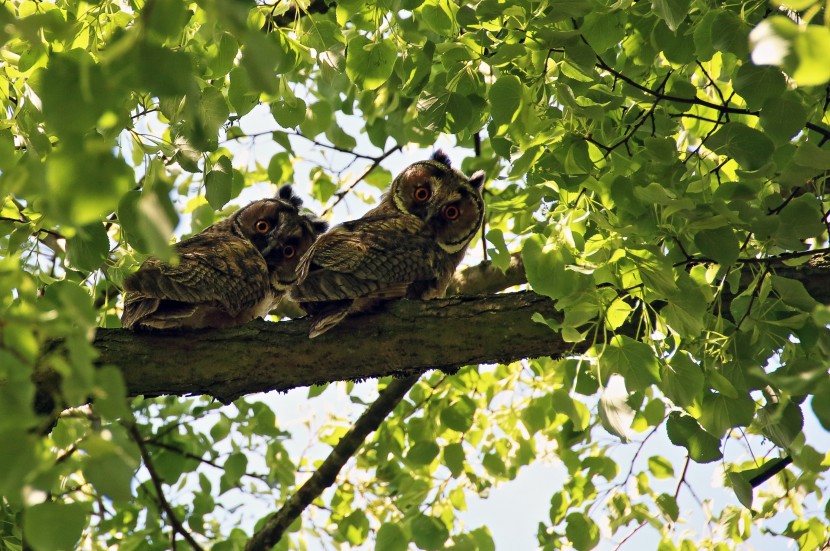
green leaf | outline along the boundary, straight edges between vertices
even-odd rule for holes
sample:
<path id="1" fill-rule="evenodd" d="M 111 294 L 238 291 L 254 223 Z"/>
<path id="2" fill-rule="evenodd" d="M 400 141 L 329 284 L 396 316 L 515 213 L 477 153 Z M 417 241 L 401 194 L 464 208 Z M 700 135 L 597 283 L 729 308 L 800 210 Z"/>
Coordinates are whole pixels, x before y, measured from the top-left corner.
<path id="1" fill-rule="evenodd" d="M 246 472 L 248 460 L 245 454 L 240 452 L 233 452 L 226 460 L 223 466 L 224 472 L 220 479 L 220 494 L 238 486 L 241 478 Z"/>
<path id="2" fill-rule="evenodd" d="M 571 542 L 576 550 L 581 551 L 591 550 L 599 544 L 599 528 L 592 520 L 583 513 L 574 512 L 567 515 L 566 520 L 565 534 Z"/>
<path id="3" fill-rule="evenodd" d="M 661 456 L 652 456 L 648 458 L 648 464 L 649 470 L 655 478 L 662 479 L 670 478 L 674 477 L 674 470 L 671 462 L 667 459 Z"/>
<path id="4" fill-rule="evenodd" d="M 184 96 L 190 92 L 197 91 L 195 82 L 193 78 L 192 62 L 188 53 L 184 51 L 175 51 L 150 43 L 145 42 L 140 45 L 137 56 L 138 64 L 138 73 L 141 84 L 148 91 L 154 95 L 161 96 Z"/>
<path id="5" fill-rule="evenodd" d="M 363 510 L 358 510 L 353 512 L 340 521 L 338 528 L 338 532 L 343 535 L 346 541 L 352 545 L 360 545 L 367 539 L 369 531 L 369 521 Z"/>
<path id="6" fill-rule="evenodd" d="M 408 547 L 407 539 L 403 531 L 399 525 L 391 523 L 383 523 L 377 532 L 375 546 L 375 551 L 406 551 Z"/>
<path id="7" fill-rule="evenodd" d="M 523 103 L 523 90 L 521 82 L 518 77 L 511 75 L 505 75 L 496 80 L 490 88 L 488 94 L 488 100 L 495 108 L 490 111 L 494 122 L 498 125 L 509 124 L 514 121 L 521 111 Z"/>
<path id="8" fill-rule="evenodd" d="M 150 37 L 161 42 L 168 38 L 177 37 L 185 26 L 190 16 L 190 12 L 187 11 L 182 0 L 154 0 L 151 5 L 151 9 L 145 11 L 146 16 L 144 19 L 147 31 Z"/>
<path id="9" fill-rule="evenodd" d="M 728 478 L 736 496 L 742 505 L 748 509 L 752 509 L 753 494 L 753 490 L 751 486 L 741 473 L 735 472 L 728 473 Z"/>
<path id="10" fill-rule="evenodd" d="M 496 549 L 494 541 L 489 529 L 486 525 L 469 532 L 475 543 L 475 549 L 478 551 L 495 551 Z"/>
<path id="11" fill-rule="evenodd" d="M 455 443 L 447 445 L 443 449 L 443 461 L 451 473 L 454 478 L 458 478 L 464 471 L 465 457 L 465 453 L 461 443 Z"/>
<path id="12" fill-rule="evenodd" d="M 601 54 L 616 45 L 623 39 L 625 33 L 623 13 L 620 11 L 601 12 L 598 11 L 589 13 L 585 16 L 580 31 L 590 45 L 597 54 Z M 656 0 L 656 2 L 662 4 L 677 3 L 681 4 L 687 0 Z"/>
<path id="13" fill-rule="evenodd" d="M 94 222 L 79 228 L 75 236 L 67 240 L 66 247 L 67 262 L 75 268 L 82 271 L 91 272 L 97 270 L 108 256 L 110 245 L 106 229 L 101 222 Z"/>
<path id="14" fill-rule="evenodd" d="M 719 10 L 716 16 L 712 22 L 711 30 L 712 44 L 716 50 L 723 52 L 729 52 L 741 59 L 745 58 L 748 53 L 748 36 L 749 30 L 746 24 L 741 17 L 732 11 L 724 10 Z"/>
<path id="15" fill-rule="evenodd" d="M 461 396 L 458 400 L 441 409 L 440 414 L 440 421 L 443 426 L 462 433 L 466 432 L 472 425 L 475 413 L 477 408 L 475 402 L 470 398 L 466 396 Z"/>
<path id="16" fill-rule="evenodd" d="M 669 416 L 666 425 L 667 433 L 671 442 L 676 445 L 686 448 L 691 459 L 698 463 L 706 463 L 722 459 L 722 453 L 720 449 L 720 441 L 702 429 L 693 418 L 673 411 Z"/>
<path id="17" fill-rule="evenodd" d="M 0 492 L 6 496 L 20 495 L 23 486 L 26 482 L 33 467 L 37 462 L 37 457 L 35 451 L 35 440 L 23 427 L 12 427 L 0 431 L 0 436 L 8 442 L 15 442 L 15 446 L 0 446 L 0 468 L 4 474 L 0 479 Z"/>
<path id="18" fill-rule="evenodd" d="M 779 229 L 776 233 L 776 238 L 788 243 L 793 247 L 804 246 L 799 243 L 805 239 L 818 236 L 826 230 L 822 222 L 824 217 L 820 208 L 819 203 L 814 195 L 802 195 L 789 202 L 779 215 L 780 221 Z"/>
<path id="19" fill-rule="evenodd" d="M 294 97 L 287 97 L 270 103 L 271 112 L 278 124 L 285 128 L 293 128 L 298 126 L 305 120 L 307 107 L 306 103 L 302 99 Z"/>
<path id="20" fill-rule="evenodd" d="M 601 372 L 606 374 L 619 373 L 625 379 L 626 387 L 630 392 L 643 390 L 652 384 L 658 384 L 660 380 L 660 368 L 659 363 L 651 347 L 623 335 L 615 335 L 599 357 L 599 364 Z"/>
<path id="21" fill-rule="evenodd" d="M 252 92 L 263 91 L 270 94 L 278 93 L 279 82 L 276 75 L 276 68 L 277 62 L 285 57 L 285 52 L 281 47 L 278 38 L 273 36 L 274 33 L 267 35 L 256 30 L 249 30 L 244 36 L 240 66 L 244 68 L 251 86 L 246 88 Z"/>
<path id="22" fill-rule="evenodd" d="M 443 548 L 444 544 L 449 537 L 449 533 L 445 525 L 438 519 L 419 514 L 412 522 L 412 535 L 413 541 L 418 547 L 427 551 L 435 551 Z"/>
<path id="23" fill-rule="evenodd" d="M 775 275 L 771 275 L 771 280 L 773 289 L 784 303 L 794 308 L 807 312 L 812 312 L 819 304 L 807 291 L 803 283 L 797 280 L 787 278 Z"/>
<path id="24" fill-rule="evenodd" d="M 360 88 L 366 90 L 375 90 L 386 82 L 392 74 L 397 56 L 397 49 L 392 41 L 388 39 L 384 39 L 376 41 L 371 41 L 363 35 L 357 35 L 348 42 L 346 62 L 346 75 Z"/>
<path id="25" fill-rule="evenodd" d="M 728 397 L 722 394 L 708 393 L 703 398 L 699 423 L 710 433 L 716 435 L 724 435 L 734 427 L 747 426 L 752 422 L 756 407 L 755 403 L 748 395 L 738 395 L 734 397 Z"/>
<path id="26" fill-rule="evenodd" d="M 24 533 L 27 543 L 39 551 L 62 551 L 76 548 L 87 521 L 89 506 L 84 503 L 70 503 L 44 502 L 30 507 L 25 511 L 24 520 Z"/>
<path id="27" fill-rule="evenodd" d="M 737 122 L 727 122 L 707 141 L 706 146 L 717 153 L 731 157 L 746 170 L 757 170 L 768 162 L 774 150 L 774 146 L 772 142 L 765 134 L 758 130 Z"/>
<path id="28" fill-rule="evenodd" d="M 127 405 L 127 390 L 120 369 L 113 366 L 104 366 L 97 369 L 95 373 L 96 379 L 94 397 L 95 411 L 99 414 L 108 419 L 127 419 L 130 415 L 130 411 Z"/>
<path id="29" fill-rule="evenodd" d="M 205 177 L 206 198 L 211 207 L 219 211 L 233 196 L 231 191 L 233 178 L 231 160 L 223 154 L 214 164 L 212 168 Z"/>
<path id="30" fill-rule="evenodd" d="M 114 501 L 126 502 L 132 499 L 131 481 L 139 463 L 114 445 L 108 450 L 104 451 L 103 449 L 91 450 L 91 454 L 84 466 L 83 472 L 86 479 L 99 491 Z"/>
<path id="31" fill-rule="evenodd" d="M 565 414 L 574 426 L 575 430 L 580 431 L 584 430 L 589 426 L 591 418 L 590 413 L 585 405 L 581 402 L 572 398 L 565 389 L 558 389 L 553 392 L 553 407 L 556 412 Z"/>
<path id="32" fill-rule="evenodd" d="M 438 445 L 433 441 L 418 441 L 411 447 L 406 456 L 406 461 L 411 464 L 417 466 L 423 466 L 428 465 L 438 456 L 440 449 Z"/>
<path id="33" fill-rule="evenodd" d="M 210 430 L 210 436 L 214 443 L 217 443 L 225 438 L 229 435 L 232 428 L 232 422 L 228 417 L 222 414 Z"/>
<path id="34" fill-rule="evenodd" d="M 668 398 L 681 407 L 688 407 L 696 400 L 702 398 L 702 393 L 704 386 L 704 375 L 701 367 L 691 360 L 687 353 L 677 352 L 672 358 L 662 369 L 662 381 L 661 388 Z"/>
<path id="35" fill-rule="evenodd" d="M 825 84 L 830 78 L 830 29 L 823 25 L 809 25 L 801 31 L 795 39 L 793 46 L 798 59 L 798 68 L 791 74 L 800 86 L 813 86 Z"/>
<path id="36" fill-rule="evenodd" d="M 734 233 L 731 228 L 721 228 L 701 231 L 696 234 L 694 240 L 703 255 L 714 260 L 723 266 L 729 266 L 735 263 L 739 256 L 740 252 L 740 244 L 737 237 Z"/>
<path id="37" fill-rule="evenodd" d="M 786 142 L 802 131 L 807 121 L 807 112 L 803 104 L 792 95 L 787 95 L 769 99 L 764 102 L 760 116 L 760 123 L 766 133 L 776 142 Z"/>
<path id="38" fill-rule="evenodd" d="M 60 133 L 70 135 L 81 134 L 94 125 L 109 107 L 115 105 L 115 100 L 102 69 L 87 52 L 74 50 L 50 55 L 48 67 L 34 81 L 34 85 L 43 103 L 43 115 L 49 125 Z"/>
<path id="39" fill-rule="evenodd" d="M 48 213 L 54 220 L 76 225 L 84 225 L 99 221 L 112 213 L 123 195 L 134 186 L 134 173 L 123 160 L 113 157 L 109 151 L 88 152 L 71 149 L 64 149 L 50 155 L 46 163 L 46 181 L 48 188 L 48 194 L 45 198 Z"/>
<path id="40" fill-rule="evenodd" d="M 523 241 L 522 255 L 529 284 L 537 293 L 556 299 L 565 297 L 576 291 L 579 286 L 579 277 L 577 273 L 566 268 L 575 261 L 573 257 L 551 240 L 546 240 L 544 236 L 535 234 Z"/>
<path id="41" fill-rule="evenodd" d="M 498 229 L 489 230 L 484 238 L 496 248 L 487 248 L 489 258 L 493 264 L 503 272 L 506 272 L 511 262 L 512 258 L 510 253 L 507 248 L 502 230 Z"/>
<path id="42" fill-rule="evenodd" d="M 675 497 L 671 495 L 663 493 L 658 496 L 655 500 L 655 502 L 662 513 L 673 522 L 677 522 L 679 515 L 679 509 L 677 501 Z"/>
<path id="43" fill-rule="evenodd" d="M 798 436 L 802 433 L 804 418 L 800 406 L 790 401 L 785 404 L 771 404 L 757 410 L 755 421 L 763 434 L 779 447 L 786 449 L 790 447 Z"/>
<path id="44" fill-rule="evenodd" d="M 290 155 L 286 152 L 281 152 L 274 155 L 269 162 L 267 172 L 269 180 L 273 183 L 279 185 L 292 181 L 294 174 L 293 164 L 292 164 Z"/>
<path id="45" fill-rule="evenodd" d="M 201 92 L 198 104 L 198 108 L 193 126 L 189 133 L 194 143 L 200 150 L 213 151 L 218 147 L 218 133 L 221 127 L 226 123 L 230 113 L 228 103 L 222 93 L 215 87 L 207 86 Z"/>
<path id="46" fill-rule="evenodd" d="M 331 106 L 326 102 L 321 101 L 313 104 L 307 107 L 304 121 L 300 124 L 300 128 L 303 135 L 309 138 L 313 138 L 326 130 L 333 121 L 333 112 Z"/>
<path id="47" fill-rule="evenodd" d="M 147 254 L 151 254 L 163 260 L 169 259 L 172 255 L 172 249 L 169 243 L 174 228 L 178 221 L 178 217 L 171 219 L 168 207 L 172 207 L 168 195 L 164 194 L 160 200 L 158 194 L 152 193 L 143 194 L 139 191 L 130 191 L 123 195 L 117 209 L 118 218 L 121 228 L 122 236 L 136 251 Z M 166 200 L 167 205 L 162 204 L 161 200 Z"/>
<path id="48" fill-rule="evenodd" d="M 746 100 L 748 109 L 759 109 L 768 102 L 772 102 L 786 91 L 786 78 L 779 68 L 767 65 L 760 66 L 750 63 L 746 63 L 741 65 L 733 79 L 733 85 L 736 92 Z"/>
<path id="49" fill-rule="evenodd" d="M 473 109 L 469 99 L 463 95 L 445 89 L 435 94 L 425 90 L 419 98 L 416 107 L 418 111 L 418 121 L 428 129 L 436 131 L 445 131 L 451 133 L 458 133 L 464 130 L 472 119 Z"/>
<path id="50" fill-rule="evenodd" d="M 680 25 L 685 19 L 689 12 L 690 0 L 652 0 L 652 9 L 659 17 L 665 21 L 668 26 L 672 31 L 676 31 Z M 601 53 L 599 50 L 597 53 Z"/>

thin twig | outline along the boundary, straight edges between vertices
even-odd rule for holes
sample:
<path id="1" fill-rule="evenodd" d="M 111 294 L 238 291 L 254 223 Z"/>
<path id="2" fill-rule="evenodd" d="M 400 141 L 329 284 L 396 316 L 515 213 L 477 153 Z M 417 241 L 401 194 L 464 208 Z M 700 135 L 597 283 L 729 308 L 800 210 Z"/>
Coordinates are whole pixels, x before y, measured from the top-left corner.
<path id="1" fill-rule="evenodd" d="M 674 493 L 674 498 L 677 499 L 681 487 L 685 481 L 685 479 L 690 463 L 690 456 L 687 454 L 684 464 L 682 472 Z"/>
<path id="2" fill-rule="evenodd" d="M 336 200 L 322 211 L 321 216 L 326 216 L 335 207 L 362 181 L 376 168 L 380 165 L 381 162 L 394 153 L 402 149 L 402 145 L 397 145 L 385 152 L 381 156 L 373 158 L 373 162 L 361 175 L 344 190 L 340 191 L 335 194 Z"/>
<path id="3" fill-rule="evenodd" d="M 638 89 L 643 92 L 653 96 L 658 99 L 694 105 L 698 105 L 711 108 L 723 114 L 741 114 L 755 116 L 760 116 L 760 111 L 756 111 L 744 108 L 732 107 L 728 105 L 719 104 L 711 102 L 695 97 L 693 98 L 674 96 L 653 90 L 639 83 L 614 69 L 604 61 L 601 57 L 597 56 L 597 66 L 609 73 L 617 79 L 621 80 Z M 814 123 L 806 122 L 805 127 L 818 133 L 828 139 L 830 139 L 830 129 L 824 127 Z"/>
<path id="4" fill-rule="evenodd" d="M 192 459 L 217 469 L 223 470 L 224 467 L 211 460 L 189 452 L 175 446 L 153 440 L 145 440 L 146 443 L 152 446 L 167 450 L 178 454 L 185 458 Z M 272 482 L 267 475 L 249 473 L 245 472 L 243 475 L 256 480 L 270 484 Z"/>
<path id="5" fill-rule="evenodd" d="M 130 423 L 125 426 L 138 447 L 145 466 L 149 474 L 156 491 L 156 496 L 160 507 L 166 514 L 174 532 L 179 533 L 187 542 L 194 551 L 202 551 L 201 547 L 184 527 L 175 514 L 171 506 L 165 498 L 162 485 L 162 481 L 155 469 L 150 454 L 138 429 L 136 424 Z"/>

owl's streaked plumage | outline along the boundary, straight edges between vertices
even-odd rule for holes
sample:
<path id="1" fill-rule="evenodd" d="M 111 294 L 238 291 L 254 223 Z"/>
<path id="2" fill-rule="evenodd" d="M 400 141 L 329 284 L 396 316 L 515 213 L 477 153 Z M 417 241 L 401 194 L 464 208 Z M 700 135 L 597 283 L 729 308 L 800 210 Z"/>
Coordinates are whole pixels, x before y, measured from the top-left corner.
<path id="1" fill-rule="evenodd" d="M 482 223 L 485 209 L 481 191 L 485 176 L 481 171 L 469 178 L 451 167 L 449 158 L 440 149 L 428 160 L 412 164 L 396 177 L 380 204 L 361 218 L 335 227 L 315 242 L 300 262 L 297 284 L 290 291 L 291 297 L 311 316 L 312 324 L 309 336 L 314 337 L 324 333 L 349 313 L 364 310 L 378 301 L 401 298 L 428 299 L 443 296 L 455 269 Z"/>
<path id="2" fill-rule="evenodd" d="M 226 219 L 175 245 L 179 263 L 169 264 L 154 258 L 147 259 L 124 283 L 125 294 L 122 326 L 129 329 L 189 329 L 238 325 L 267 314 L 296 280 L 298 262 L 317 237 L 328 228 L 326 223 L 309 214 L 300 212 L 302 202 L 288 186 L 283 186 L 275 198 L 254 201 Z"/>

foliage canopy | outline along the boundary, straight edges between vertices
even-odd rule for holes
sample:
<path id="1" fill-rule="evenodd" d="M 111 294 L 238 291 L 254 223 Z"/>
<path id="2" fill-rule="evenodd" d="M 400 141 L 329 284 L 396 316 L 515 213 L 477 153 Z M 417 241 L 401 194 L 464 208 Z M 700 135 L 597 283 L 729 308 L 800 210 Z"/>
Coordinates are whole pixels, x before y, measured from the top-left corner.
<path id="1" fill-rule="evenodd" d="M 204 398 L 130 399 L 117 366 L 95 366 L 94 333 L 118 327 L 120 283 L 148 254 L 170 258 L 169 237 L 184 214 L 196 233 L 234 208 L 228 203 L 256 182 L 302 181 L 324 210 L 388 185 L 391 175 L 380 163 L 406 146 L 430 147 L 444 135 L 469 152 L 463 170 L 484 169 L 490 175 L 486 243 L 491 262 L 504 270 L 520 252 L 530 289 L 555 301 L 564 319 L 534 318 L 575 348 L 572 356 L 464 368 L 452 376 L 436 372 L 423 378 L 366 443 L 335 488 L 323 494 L 277 548 L 301 548 L 307 540 L 380 549 L 493 549 L 488 526 L 465 527 L 458 519 L 469 498 L 515 478 L 526 465 L 555 458 L 568 473 L 562 488 L 550 488 L 550 512 L 537 531 L 543 548 L 593 549 L 603 538 L 621 542 L 645 525 L 663 549 L 719 548 L 771 533 L 811 550 L 828 542 L 830 527 L 823 502 L 828 455 L 802 430 L 811 424 L 830 429 L 829 309 L 778 267 L 815 261 L 827 252 L 830 208 L 824 189 L 830 164 L 830 34 L 826 4 L 810 0 L 707 2 L 700 0 L 478 0 L 355 0 L 255 3 L 238 0 L 21 0 L 0 4 L 0 251 L 0 531 L 3 548 L 66 549 L 75 547 L 168 548 L 177 542 L 221 550 L 243 548 L 250 535 L 222 503 L 231 494 L 263 499 L 267 513 L 293 493 L 315 460 L 292 451 L 291 434 L 259 396 L 241 398 L 228 407 Z M 699 495 L 686 476 L 697 464 L 719 462 L 719 476 L 734 492 L 727 503 L 698 505 L 710 532 L 684 524 L 684 511 Z M 299 144 L 346 157 L 366 169 L 358 178 L 323 162 L 305 171 Z M 58 417 L 45 416 L 32 376 L 34 371 L 59 374 Z M 319 431 L 319 442 L 330 447 L 347 431 L 347 419 L 333 417 Z M 246 164 L 234 153 L 265 143 L 275 152 Z M 763 484 L 758 477 L 784 456 L 794 464 Z M 677 447 L 647 451 L 647 440 L 655 434 Z M 622 440 L 635 450 L 620 461 L 608 453 Z M 251 117 L 266 118 L 266 133 L 246 131 Z"/>

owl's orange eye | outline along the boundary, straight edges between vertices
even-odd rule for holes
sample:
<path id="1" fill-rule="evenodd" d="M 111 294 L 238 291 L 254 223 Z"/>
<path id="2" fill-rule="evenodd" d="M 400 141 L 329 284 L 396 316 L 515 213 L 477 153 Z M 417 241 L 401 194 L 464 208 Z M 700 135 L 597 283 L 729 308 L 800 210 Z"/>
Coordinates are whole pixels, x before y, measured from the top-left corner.
<path id="1" fill-rule="evenodd" d="M 267 233 L 271 228 L 270 224 L 265 220 L 260 220 L 256 222 L 255 226 L 255 230 L 260 233 Z"/>
<path id="2" fill-rule="evenodd" d="M 425 186 L 418 186 L 414 191 L 413 195 L 415 200 L 419 202 L 423 202 L 427 201 L 430 197 L 431 193 L 429 188 Z"/>
<path id="3" fill-rule="evenodd" d="M 452 220 L 457 220 L 460 215 L 460 210 L 457 206 L 453 205 L 448 205 L 444 210 L 444 215 L 447 219 Z"/>
<path id="4" fill-rule="evenodd" d="M 295 256 L 296 252 L 295 248 L 290 245 L 288 245 L 283 248 L 282 253 L 283 251 L 283 258 L 288 259 L 289 259 Z"/>

